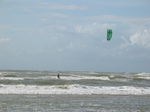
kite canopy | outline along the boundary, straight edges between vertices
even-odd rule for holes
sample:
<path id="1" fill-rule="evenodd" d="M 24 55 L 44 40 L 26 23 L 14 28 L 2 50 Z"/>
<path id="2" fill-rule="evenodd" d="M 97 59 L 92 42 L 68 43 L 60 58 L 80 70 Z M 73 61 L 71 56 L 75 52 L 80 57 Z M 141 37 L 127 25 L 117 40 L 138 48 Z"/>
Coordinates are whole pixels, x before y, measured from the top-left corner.
<path id="1" fill-rule="evenodd" d="M 112 36 L 112 30 L 111 29 L 107 29 L 107 39 L 108 41 L 111 40 Z"/>

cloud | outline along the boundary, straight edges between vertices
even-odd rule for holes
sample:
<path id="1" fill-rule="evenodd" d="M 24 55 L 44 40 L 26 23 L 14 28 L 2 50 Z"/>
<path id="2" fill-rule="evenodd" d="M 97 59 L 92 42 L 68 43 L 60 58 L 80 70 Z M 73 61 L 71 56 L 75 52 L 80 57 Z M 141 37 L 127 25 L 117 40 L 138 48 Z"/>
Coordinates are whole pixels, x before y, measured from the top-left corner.
<path id="1" fill-rule="evenodd" d="M 7 6 L 0 8 L 0 12 L 3 11 L 9 11 L 9 12 L 11 11 L 22 12 L 20 11 L 24 12 L 28 12 L 33 13 L 37 10 L 41 10 L 39 11 L 44 10 L 42 11 L 47 10 L 84 10 L 89 9 L 85 6 L 80 6 L 72 4 L 64 5 L 65 4 L 60 4 L 51 2 L 47 2 L 38 0 L 31 0 L 33 1 L 29 0 L 7 0 L 11 3 L 9 4 L 13 3 L 11 4 L 13 5 Z"/>
<path id="2" fill-rule="evenodd" d="M 12 39 L 6 38 L 0 38 L 0 43 L 2 43 L 10 41 Z"/>
<path id="3" fill-rule="evenodd" d="M 20 27 L 19 25 L 19 28 L 16 24 L 16 26 L 12 25 L 0 25 L 0 30 L 3 30 L 10 31 L 8 30 L 13 31 L 31 31 L 35 29 L 32 28 Z"/>
<path id="4" fill-rule="evenodd" d="M 43 9 L 50 9 L 63 10 L 85 10 L 88 8 L 83 6 L 69 5 L 55 5 L 49 4 L 47 5 L 48 4 L 45 5 L 41 6 L 43 5 L 39 6 L 36 6 L 36 8 Z"/>
<path id="5" fill-rule="evenodd" d="M 88 33 L 94 34 L 98 34 L 96 33 L 100 32 L 100 30 L 104 31 L 105 30 L 108 28 L 114 28 L 115 26 L 115 24 L 108 24 L 104 23 L 106 24 L 99 23 L 93 22 L 95 23 L 92 23 L 84 25 L 78 25 L 74 27 L 76 28 L 74 28 L 77 33 L 87 33 L 90 34 Z"/>
<path id="6" fill-rule="evenodd" d="M 63 41 L 67 40 L 68 41 L 61 43 L 70 47 L 63 47 L 66 48 L 72 48 L 79 47 L 83 48 L 79 45 L 76 45 L 76 43 L 80 43 L 82 45 L 84 42 L 84 49 L 86 45 L 87 46 L 93 48 L 98 46 L 98 44 L 106 43 L 105 40 L 106 34 L 106 30 L 109 28 L 113 29 L 113 38 L 111 39 L 115 40 L 116 46 L 117 49 L 119 44 L 119 49 L 117 50 L 121 50 L 126 48 L 127 50 L 124 50 L 125 53 L 128 49 L 130 49 L 131 45 L 135 45 L 137 44 L 141 46 L 149 47 L 150 39 L 150 32 L 147 26 L 149 23 L 150 18 L 134 18 L 130 17 L 128 18 L 115 16 L 111 15 L 107 15 L 94 17 L 74 17 L 68 16 L 66 15 L 64 19 L 71 19 L 71 22 L 65 21 L 61 22 L 55 21 L 51 21 L 51 19 L 50 18 L 46 18 L 40 21 L 44 25 L 46 26 L 42 26 L 44 32 L 50 33 L 52 37 L 59 38 L 58 42 L 59 41 L 63 40 Z M 63 16 L 65 15 L 61 15 L 59 16 Z M 102 46 L 100 46 L 100 47 L 104 47 Z"/>
<path id="7" fill-rule="evenodd" d="M 131 47 L 131 45 L 137 45 L 143 47 L 150 48 L 150 31 L 149 27 L 150 23 L 150 18 L 148 17 L 143 17 L 139 18 L 133 17 L 122 17 L 111 15 L 105 15 L 101 16 L 98 16 L 86 18 L 89 19 L 91 21 L 97 21 L 98 23 L 98 20 L 103 23 L 108 23 L 106 25 L 106 27 L 103 27 L 104 24 L 103 25 L 101 24 L 100 26 L 102 29 L 111 27 L 113 30 L 117 30 L 116 31 L 114 34 L 118 40 L 122 39 L 120 46 L 120 48 L 124 49 L 125 48 Z M 86 28 L 85 29 L 81 28 L 79 29 L 85 30 Z M 109 23 L 106 22 L 110 21 L 109 22 Z"/>
<path id="8" fill-rule="evenodd" d="M 150 29 L 145 29 L 145 30 L 138 32 L 134 33 L 136 34 L 131 35 L 130 40 L 132 45 L 136 44 L 142 46 L 150 48 Z"/>

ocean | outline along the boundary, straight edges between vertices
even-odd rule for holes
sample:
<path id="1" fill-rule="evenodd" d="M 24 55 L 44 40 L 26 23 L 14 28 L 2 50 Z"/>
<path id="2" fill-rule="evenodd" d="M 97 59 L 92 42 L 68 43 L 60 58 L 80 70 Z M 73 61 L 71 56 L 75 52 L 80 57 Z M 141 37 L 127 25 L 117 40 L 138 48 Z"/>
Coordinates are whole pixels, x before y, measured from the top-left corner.
<path id="1" fill-rule="evenodd" d="M 98 72 L 62 71 L 31 71 L 25 70 L 27 71 L 17 70 L 1 70 L 0 73 L 0 112 L 150 112 L 150 73 L 126 73 L 104 72 Z M 60 78 L 57 77 L 58 73 L 60 76 Z"/>

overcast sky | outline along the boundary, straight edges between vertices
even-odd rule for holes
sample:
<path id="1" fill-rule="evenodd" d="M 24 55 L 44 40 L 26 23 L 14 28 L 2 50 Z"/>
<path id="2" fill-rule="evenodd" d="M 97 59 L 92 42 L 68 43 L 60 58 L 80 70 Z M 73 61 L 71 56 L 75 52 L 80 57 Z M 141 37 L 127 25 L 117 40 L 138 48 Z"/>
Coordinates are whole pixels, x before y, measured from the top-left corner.
<path id="1" fill-rule="evenodd" d="M 111 72 L 150 72 L 150 0 L 0 0 L 0 69 L 15 70 L 44 70 L 75 71 L 88 71 Z M 106 37 L 107 29 L 113 29 L 113 36 L 111 40 L 107 41 Z"/>

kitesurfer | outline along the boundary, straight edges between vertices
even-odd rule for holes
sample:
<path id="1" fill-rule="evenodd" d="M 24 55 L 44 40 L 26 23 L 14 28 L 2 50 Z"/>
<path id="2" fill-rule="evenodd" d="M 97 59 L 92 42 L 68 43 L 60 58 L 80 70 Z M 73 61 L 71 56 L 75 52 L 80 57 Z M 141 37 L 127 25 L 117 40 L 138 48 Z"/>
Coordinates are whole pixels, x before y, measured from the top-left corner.
<path id="1" fill-rule="evenodd" d="M 58 73 L 57 78 L 60 79 L 60 75 Z"/>

